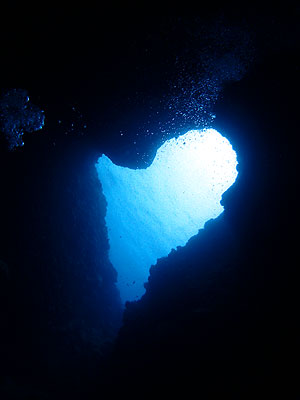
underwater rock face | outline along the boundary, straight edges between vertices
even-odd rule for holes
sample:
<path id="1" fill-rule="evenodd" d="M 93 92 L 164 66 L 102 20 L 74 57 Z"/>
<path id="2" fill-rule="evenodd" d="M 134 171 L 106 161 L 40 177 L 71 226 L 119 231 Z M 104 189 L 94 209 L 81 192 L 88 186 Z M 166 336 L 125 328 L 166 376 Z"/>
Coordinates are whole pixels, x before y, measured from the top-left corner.
<path id="1" fill-rule="evenodd" d="M 107 156 L 103 155 L 99 158 L 96 167 L 107 203 L 106 222 L 110 246 L 109 257 L 118 274 L 117 284 L 123 302 L 137 300 L 145 291 L 144 284 L 147 279 L 151 265 L 155 265 L 158 259 L 167 255 L 178 246 L 184 246 L 190 238 L 198 233 L 209 219 L 218 217 L 224 211 L 220 201 L 223 193 L 235 182 L 237 175 L 236 167 L 237 163 L 236 154 L 228 140 L 214 129 L 192 130 L 181 136 L 167 141 L 159 148 L 152 164 L 146 169 L 131 169 L 115 165 Z"/>

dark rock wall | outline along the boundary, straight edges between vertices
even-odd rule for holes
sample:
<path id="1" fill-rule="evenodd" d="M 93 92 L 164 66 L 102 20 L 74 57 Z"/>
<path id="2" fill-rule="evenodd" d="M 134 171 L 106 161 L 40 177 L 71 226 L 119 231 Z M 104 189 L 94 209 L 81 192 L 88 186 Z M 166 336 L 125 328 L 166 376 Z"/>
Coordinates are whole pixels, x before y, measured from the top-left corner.
<path id="1" fill-rule="evenodd" d="M 197 389 L 198 393 L 233 391 L 241 393 L 251 390 L 261 393 L 274 393 L 281 390 L 293 393 L 295 373 L 292 360 L 296 348 L 295 329 L 290 325 L 297 302 L 292 286 L 296 273 L 292 247 L 293 218 L 294 212 L 292 199 L 295 195 L 297 111 L 293 87 L 297 79 L 295 58 L 287 52 L 281 60 L 273 56 L 262 65 L 257 65 L 243 81 L 234 85 L 224 92 L 223 99 L 218 104 L 216 128 L 230 140 L 238 155 L 239 163 L 239 175 L 237 181 L 223 196 L 224 213 L 216 220 L 208 222 L 205 228 L 184 247 L 172 252 L 168 258 L 162 259 L 152 268 L 145 296 L 138 302 L 128 304 L 124 316 L 124 324 L 119 334 L 111 367 L 113 378 L 130 387 L 134 382 L 160 384 L 171 392 L 180 388 L 186 391 Z"/>
<path id="2" fill-rule="evenodd" d="M 1 160 L 1 312 L 1 354 L 0 367 L 4 376 L 19 376 L 23 379 L 55 380 L 70 378 L 76 382 L 79 374 L 82 378 L 99 363 L 119 329 L 122 314 L 118 292 L 115 287 L 116 275 L 108 258 L 108 242 L 104 220 L 106 206 L 94 165 L 94 155 L 81 145 L 70 143 L 52 151 L 45 145 L 28 143 L 27 151 L 11 154 L 3 152 Z"/>

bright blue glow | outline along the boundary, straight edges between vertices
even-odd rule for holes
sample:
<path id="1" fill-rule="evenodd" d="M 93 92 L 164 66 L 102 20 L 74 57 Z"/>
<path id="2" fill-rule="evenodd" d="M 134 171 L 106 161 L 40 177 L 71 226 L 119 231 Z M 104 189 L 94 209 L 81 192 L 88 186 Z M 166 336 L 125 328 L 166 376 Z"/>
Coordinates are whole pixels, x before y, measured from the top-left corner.
<path id="1" fill-rule="evenodd" d="M 144 284 L 147 280 L 151 265 L 155 265 L 158 259 L 167 255 L 178 246 L 184 246 L 192 236 L 196 235 L 208 220 L 218 217 L 224 211 L 220 201 L 223 193 L 235 182 L 237 175 L 237 161 L 236 154 L 229 141 L 214 129 L 192 130 L 181 136 L 168 140 L 159 148 L 152 164 L 146 169 L 131 169 L 115 165 L 107 156 L 102 155 L 96 165 L 98 174 L 107 203 L 106 222 L 110 246 L 109 257 L 118 274 L 117 284 L 123 302 L 135 300 L 141 297 L 145 291 Z"/>

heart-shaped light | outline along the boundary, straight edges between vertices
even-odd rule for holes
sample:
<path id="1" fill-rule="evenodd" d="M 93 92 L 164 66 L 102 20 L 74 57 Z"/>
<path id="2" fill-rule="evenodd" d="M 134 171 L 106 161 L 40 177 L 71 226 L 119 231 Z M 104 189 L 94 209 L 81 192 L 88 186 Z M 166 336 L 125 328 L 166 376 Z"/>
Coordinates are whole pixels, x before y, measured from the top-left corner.
<path id="1" fill-rule="evenodd" d="M 123 302 L 137 300 L 145 293 L 144 284 L 147 280 L 151 265 L 155 265 L 159 258 L 167 256 L 171 250 L 179 246 L 184 246 L 192 236 L 196 235 L 209 219 L 218 217 L 224 210 L 220 203 L 223 193 L 235 182 L 237 175 L 237 157 L 229 141 L 214 129 L 192 130 L 181 136 L 168 140 L 159 148 L 151 165 L 145 169 L 131 169 L 115 165 L 107 156 L 101 155 L 96 166 L 107 203 L 106 222 L 110 247 L 109 257 L 118 274 L 117 284 Z"/>

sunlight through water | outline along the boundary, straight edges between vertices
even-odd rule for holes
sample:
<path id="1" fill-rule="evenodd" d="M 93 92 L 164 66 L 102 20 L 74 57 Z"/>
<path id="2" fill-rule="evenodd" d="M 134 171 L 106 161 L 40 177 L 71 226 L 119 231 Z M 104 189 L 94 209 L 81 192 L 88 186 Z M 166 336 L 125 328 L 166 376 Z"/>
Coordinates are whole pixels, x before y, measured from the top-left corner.
<path id="1" fill-rule="evenodd" d="M 218 217 L 223 211 L 223 207 L 220 203 L 223 193 L 235 182 L 237 175 L 237 156 L 229 141 L 213 128 L 203 130 L 192 130 L 181 136 L 168 140 L 159 148 L 151 165 L 145 169 L 131 169 L 115 165 L 107 156 L 103 155 L 99 158 L 96 167 L 107 205 L 106 223 L 109 241 L 109 259 L 118 273 L 117 284 L 123 304 L 127 301 L 138 300 L 145 292 L 144 284 L 148 278 L 150 267 L 156 264 L 158 258 L 164 257 L 179 246 L 184 246 L 192 236 L 196 235 L 208 220 Z"/>

